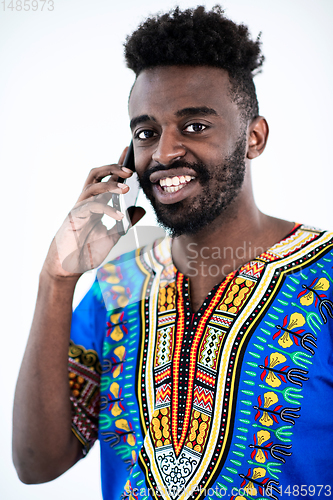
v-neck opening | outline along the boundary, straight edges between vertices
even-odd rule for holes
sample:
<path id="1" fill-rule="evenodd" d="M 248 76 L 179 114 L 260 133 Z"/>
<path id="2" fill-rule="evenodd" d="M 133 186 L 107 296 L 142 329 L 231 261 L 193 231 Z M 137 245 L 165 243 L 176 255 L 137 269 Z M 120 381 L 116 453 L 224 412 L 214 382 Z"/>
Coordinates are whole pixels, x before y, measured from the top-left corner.
<path id="1" fill-rule="evenodd" d="M 267 265 L 267 260 L 266 255 L 272 253 L 272 249 L 278 245 L 280 245 L 298 230 L 303 224 L 298 223 L 294 223 L 294 226 L 292 230 L 280 240 L 270 247 L 264 252 L 253 258 L 245 263 L 241 265 L 235 270 L 229 273 L 218 283 L 211 289 L 204 299 L 202 303 L 197 311 L 193 311 L 191 301 L 191 289 L 190 278 L 177 269 L 174 263 L 173 264 L 175 276 L 182 276 L 185 282 L 187 283 L 188 297 L 185 301 L 186 307 L 190 312 L 192 323 L 195 318 L 202 316 L 203 313 L 207 306 L 215 295 L 220 286 L 225 283 L 226 287 L 230 281 L 238 275 L 239 275 L 243 268 L 246 268 L 251 262 L 256 261 L 262 261 Z M 172 241 L 170 241 L 170 251 L 172 246 Z"/>

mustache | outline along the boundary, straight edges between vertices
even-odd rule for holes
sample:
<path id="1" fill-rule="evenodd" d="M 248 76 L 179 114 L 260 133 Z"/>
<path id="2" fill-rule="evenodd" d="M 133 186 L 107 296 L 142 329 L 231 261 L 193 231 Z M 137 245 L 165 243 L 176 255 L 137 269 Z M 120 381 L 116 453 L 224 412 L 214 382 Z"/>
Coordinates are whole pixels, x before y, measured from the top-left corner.
<path id="1" fill-rule="evenodd" d="M 201 162 L 188 162 L 180 160 L 176 160 L 171 164 L 167 166 L 163 164 L 159 164 L 146 170 L 143 174 L 140 180 L 141 187 L 144 186 L 150 185 L 150 176 L 154 173 L 158 171 L 163 171 L 167 172 L 168 170 L 180 168 L 189 168 L 196 172 L 198 176 L 198 179 L 201 184 L 205 184 L 210 180 L 211 176 L 205 164 Z"/>

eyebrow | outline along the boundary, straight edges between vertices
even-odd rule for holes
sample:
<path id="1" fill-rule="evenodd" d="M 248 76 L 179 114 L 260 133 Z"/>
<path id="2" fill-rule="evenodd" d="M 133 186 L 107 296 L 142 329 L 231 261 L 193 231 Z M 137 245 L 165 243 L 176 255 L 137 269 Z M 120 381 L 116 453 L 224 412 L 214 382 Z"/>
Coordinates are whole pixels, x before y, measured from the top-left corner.
<path id="1" fill-rule="evenodd" d="M 179 117 L 200 115 L 211 115 L 218 116 L 217 112 L 212 108 L 207 107 L 203 106 L 201 107 L 190 107 L 184 108 L 176 112 L 175 116 Z M 145 123 L 148 121 L 152 121 L 156 123 L 158 121 L 153 117 L 146 114 L 142 115 L 133 118 L 130 122 L 130 126 L 131 130 L 141 123 Z"/>
<path id="2" fill-rule="evenodd" d="M 175 113 L 177 117 L 191 116 L 200 114 L 207 115 L 212 115 L 217 116 L 217 112 L 212 108 L 206 107 L 207 106 L 204 106 L 200 107 L 190 107 L 180 110 Z"/>
<path id="3" fill-rule="evenodd" d="M 153 117 L 146 114 L 145 115 L 141 115 L 137 117 L 134 117 L 130 122 L 130 127 L 132 131 L 138 124 L 148 122 L 146 121 L 151 121 L 156 122 L 156 119 Z"/>

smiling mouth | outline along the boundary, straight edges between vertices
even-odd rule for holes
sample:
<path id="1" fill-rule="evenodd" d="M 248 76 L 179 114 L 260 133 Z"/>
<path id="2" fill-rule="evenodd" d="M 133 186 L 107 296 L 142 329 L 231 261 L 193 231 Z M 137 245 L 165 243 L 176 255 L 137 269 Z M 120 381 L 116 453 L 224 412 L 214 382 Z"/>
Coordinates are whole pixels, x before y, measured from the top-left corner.
<path id="1" fill-rule="evenodd" d="M 184 187 L 195 178 L 194 176 L 184 175 L 180 176 L 167 177 L 159 180 L 159 184 L 161 188 L 162 188 L 164 192 L 169 193 L 177 192 L 178 191 Z"/>

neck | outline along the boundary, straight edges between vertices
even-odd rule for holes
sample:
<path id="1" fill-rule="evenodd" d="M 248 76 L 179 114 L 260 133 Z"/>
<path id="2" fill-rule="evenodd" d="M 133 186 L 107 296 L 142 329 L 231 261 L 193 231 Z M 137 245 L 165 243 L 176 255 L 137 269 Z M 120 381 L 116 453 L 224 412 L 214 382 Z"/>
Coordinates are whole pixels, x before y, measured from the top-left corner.
<path id="1" fill-rule="evenodd" d="M 213 223 L 204 228 L 194 235 L 183 235 L 173 240 L 172 254 L 175 265 L 182 273 L 192 276 L 190 271 L 196 264 L 200 270 L 215 264 L 221 269 L 217 281 L 224 277 L 242 264 L 259 254 L 263 253 L 269 246 L 271 240 L 264 237 L 267 231 L 267 216 L 261 213 L 255 205 L 250 207 L 240 215 L 236 209 L 223 212 Z"/>

